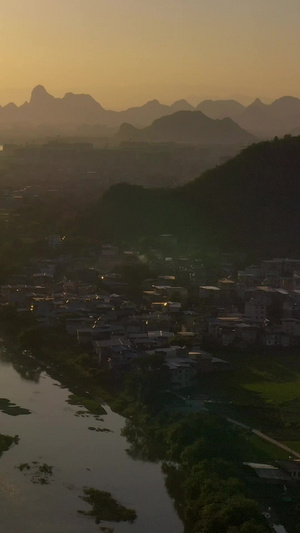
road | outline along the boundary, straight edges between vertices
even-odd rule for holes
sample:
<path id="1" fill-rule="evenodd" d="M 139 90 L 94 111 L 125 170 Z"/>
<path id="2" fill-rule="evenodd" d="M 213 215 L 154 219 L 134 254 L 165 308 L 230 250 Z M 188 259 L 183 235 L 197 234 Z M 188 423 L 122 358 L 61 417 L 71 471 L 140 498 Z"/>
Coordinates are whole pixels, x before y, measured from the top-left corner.
<path id="1" fill-rule="evenodd" d="M 286 451 L 295 457 L 299 459 L 300 459 L 300 453 L 272 438 L 267 435 L 256 429 L 254 429 L 233 419 L 229 418 L 226 420 L 233 424 L 248 430 L 259 437 Z"/>

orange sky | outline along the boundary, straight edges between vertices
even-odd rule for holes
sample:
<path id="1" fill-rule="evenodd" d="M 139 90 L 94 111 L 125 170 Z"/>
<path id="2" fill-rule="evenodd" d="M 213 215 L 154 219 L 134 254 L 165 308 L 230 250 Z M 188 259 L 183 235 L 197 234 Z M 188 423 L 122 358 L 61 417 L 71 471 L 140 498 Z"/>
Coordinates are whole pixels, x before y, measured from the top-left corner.
<path id="1" fill-rule="evenodd" d="M 0 64 L 1 71 L 0 104 L 4 105 L 10 101 L 20 104 L 29 99 L 31 90 L 36 84 L 43 84 L 52 95 L 61 97 L 68 91 L 89 93 L 106 108 L 119 109 L 141 104 L 155 97 L 164 103 L 170 103 L 176 99 L 194 97 L 197 102 L 206 97 L 223 98 L 240 93 L 251 97 L 274 98 L 287 94 L 300 97 L 300 71 L 299 67 L 300 34 L 300 0 L 43 0 L 0 0 L 0 39 L 1 43 Z"/>

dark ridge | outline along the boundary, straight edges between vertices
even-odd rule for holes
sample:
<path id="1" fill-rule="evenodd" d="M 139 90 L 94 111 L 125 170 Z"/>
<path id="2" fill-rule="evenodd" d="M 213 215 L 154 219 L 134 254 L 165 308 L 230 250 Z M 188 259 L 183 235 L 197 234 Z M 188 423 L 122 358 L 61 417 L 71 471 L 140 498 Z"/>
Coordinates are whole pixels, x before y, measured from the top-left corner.
<path id="1" fill-rule="evenodd" d="M 286 136 L 284 139 L 264 142 L 252 145 L 223 165 L 207 171 L 197 179 L 182 187 L 173 190 L 159 189 L 144 189 L 143 187 L 120 184 L 113 187 L 104 195 L 94 212 L 89 214 L 85 221 L 85 231 L 99 231 L 103 238 L 115 241 L 133 241 L 147 235 L 156 235 L 160 233 L 173 233 L 185 241 L 195 242 L 208 248 L 251 250 L 263 253 L 291 254 L 300 251 L 300 212 L 299 208 L 300 186 L 300 137 Z"/>

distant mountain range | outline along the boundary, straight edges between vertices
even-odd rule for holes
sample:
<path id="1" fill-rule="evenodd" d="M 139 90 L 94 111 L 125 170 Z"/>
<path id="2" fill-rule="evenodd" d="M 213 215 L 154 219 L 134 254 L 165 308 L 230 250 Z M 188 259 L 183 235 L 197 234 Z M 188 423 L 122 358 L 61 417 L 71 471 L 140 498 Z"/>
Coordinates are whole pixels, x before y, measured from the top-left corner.
<path id="1" fill-rule="evenodd" d="M 285 134 L 293 134 L 300 125 L 300 99 L 290 96 L 285 96 L 276 100 L 270 104 L 264 104 L 261 100 L 257 99 L 247 107 L 233 100 L 206 100 L 200 103 L 196 108 L 212 118 L 222 118 L 227 116 L 231 118 L 243 128 L 258 137 L 263 138 L 271 138 L 274 136 L 281 136 Z"/>
<path id="2" fill-rule="evenodd" d="M 220 119 L 228 117 L 232 118 L 234 120 L 237 118 L 245 111 L 246 107 L 240 103 L 234 100 L 205 100 L 198 104 L 196 109 L 203 112 L 207 116 L 213 119 Z"/>
<path id="3" fill-rule="evenodd" d="M 92 125 L 97 124 L 101 124 L 111 128 L 118 128 L 122 123 L 127 122 L 137 126 L 145 126 L 151 124 L 156 118 L 173 113 L 180 110 L 195 110 L 195 108 L 185 100 L 180 100 L 169 106 L 161 104 L 156 100 L 150 101 L 140 107 L 135 107 L 119 112 L 105 109 L 89 95 L 85 94 L 80 94 L 66 93 L 63 98 L 56 98 L 49 94 L 43 86 L 37 85 L 33 90 L 29 101 L 18 107 L 13 102 L 0 108 L 0 126 L 11 124 L 30 125 L 39 125 L 46 124 L 50 125 L 69 124 L 77 125 L 86 124 Z"/>
<path id="4" fill-rule="evenodd" d="M 31 128 L 39 126 L 60 127 L 68 125 L 74 128 L 83 125 L 89 126 L 102 125 L 109 135 L 117 131 L 122 124 L 126 123 L 138 128 L 144 128 L 150 126 L 156 119 L 182 111 L 200 111 L 210 119 L 219 120 L 229 118 L 236 122 L 240 127 L 258 138 L 271 138 L 277 135 L 292 134 L 300 129 L 300 99 L 286 95 L 270 104 L 265 104 L 257 99 L 247 107 L 234 100 L 204 100 L 195 108 L 185 100 L 178 100 L 169 106 L 162 104 L 157 100 L 152 100 L 139 107 L 134 107 L 119 112 L 105 109 L 88 94 L 79 94 L 67 93 L 61 98 L 56 98 L 49 94 L 43 86 L 39 85 L 33 89 L 30 100 L 18 107 L 13 102 L 0 108 L 0 131 L 7 127 L 22 128 Z M 120 137 L 125 133 L 128 129 L 120 131 Z M 157 126 L 152 125 L 152 134 Z M 147 136 L 150 132 L 141 134 Z"/>
<path id="5" fill-rule="evenodd" d="M 229 118 L 217 119 L 216 120 L 209 118 L 200 111 L 178 111 L 170 115 L 162 117 L 156 120 L 149 126 L 143 129 L 139 129 L 129 124 L 123 124 L 114 139 L 118 143 L 126 141 L 129 142 L 152 142 L 156 143 L 171 142 L 200 145 L 234 145 L 238 144 L 242 145 L 249 144 L 256 138 L 244 130 Z"/>

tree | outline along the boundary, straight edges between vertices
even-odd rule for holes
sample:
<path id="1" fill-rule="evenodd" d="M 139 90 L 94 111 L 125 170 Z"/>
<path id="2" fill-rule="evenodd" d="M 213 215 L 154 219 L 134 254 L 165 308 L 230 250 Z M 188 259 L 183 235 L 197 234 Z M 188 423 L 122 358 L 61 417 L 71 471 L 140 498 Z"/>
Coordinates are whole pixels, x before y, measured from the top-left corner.
<path id="1" fill-rule="evenodd" d="M 144 357 L 137 358 L 134 362 L 132 370 L 126 380 L 126 392 L 138 402 L 143 404 L 153 413 L 159 409 L 160 405 L 160 398 L 162 393 L 170 387 L 170 380 L 169 371 L 163 355 L 158 354 L 154 354 Z"/>

